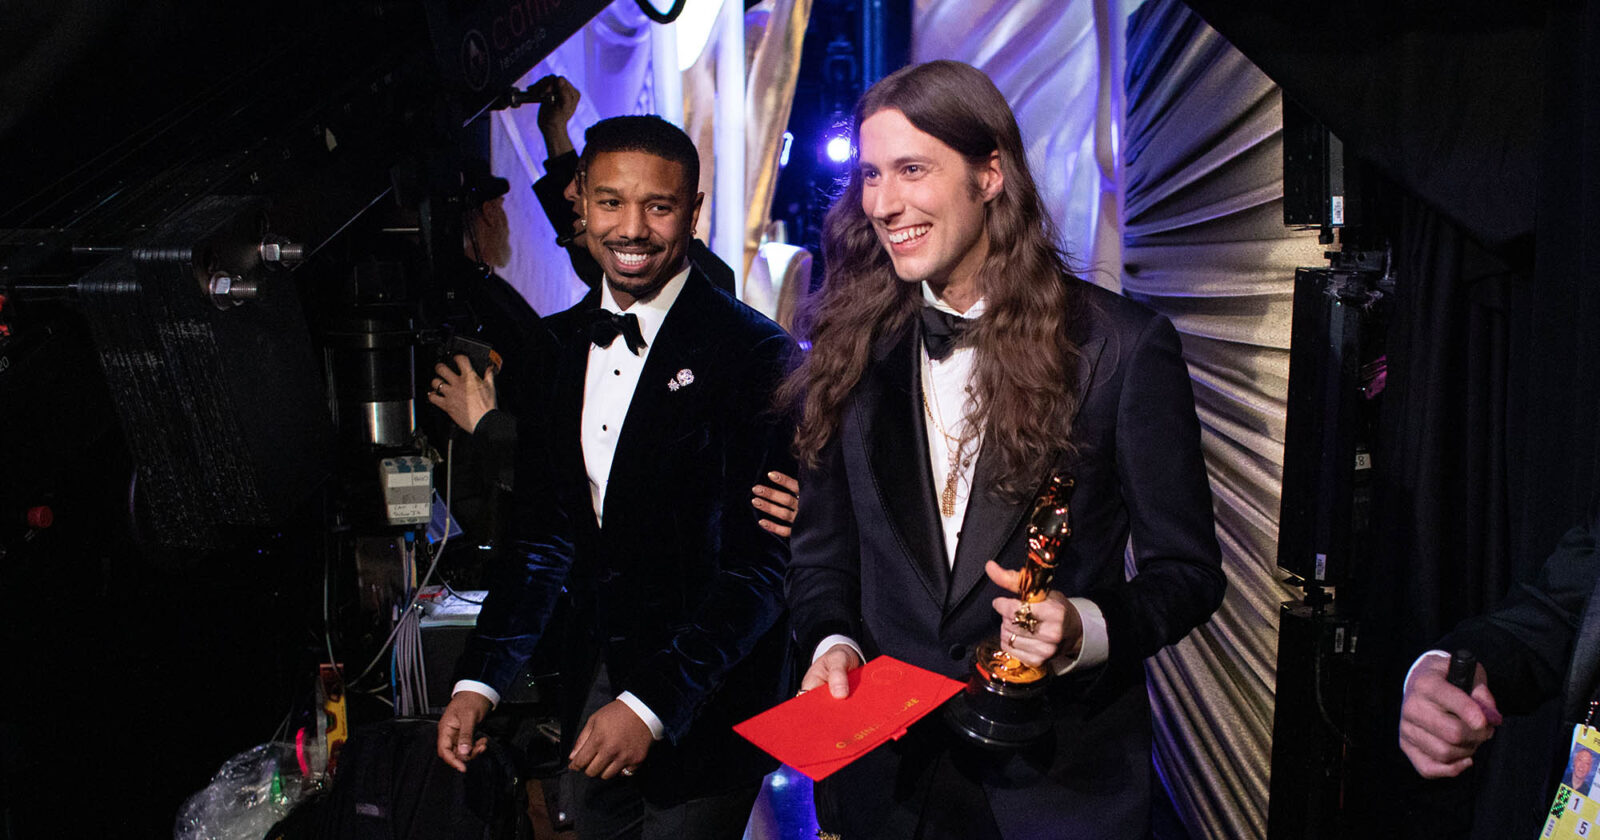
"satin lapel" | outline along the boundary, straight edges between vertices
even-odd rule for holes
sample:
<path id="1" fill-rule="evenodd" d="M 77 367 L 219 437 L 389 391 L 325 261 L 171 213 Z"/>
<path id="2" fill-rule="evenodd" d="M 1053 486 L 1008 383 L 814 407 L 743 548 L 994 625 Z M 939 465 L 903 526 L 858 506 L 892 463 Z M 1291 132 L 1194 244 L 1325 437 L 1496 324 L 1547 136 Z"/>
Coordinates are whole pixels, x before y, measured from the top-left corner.
<path id="1" fill-rule="evenodd" d="M 701 348 L 708 336 L 704 321 L 710 295 L 715 294 L 706 279 L 696 271 L 691 274 L 655 337 L 629 405 L 613 459 L 605 507 L 608 526 L 626 522 L 635 494 L 645 490 L 646 473 L 655 467 L 669 441 L 668 437 L 677 427 L 668 418 L 694 404 L 708 386 L 690 384 L 677 390 L 668 389 L 668 381 L 685 369 L 699 376 L 715 375 L 715 371 L 695 369 Z"/>
<path id="2" fill-rule="evenodd" d="M 1032 505 L 1032 498 L 1016 502 L 1006 502 L 991 490 L 997 477 L 1000 459 L 992 454 L 987 437 L 974 469 L 973 485 L 974 491 L 969 499 L 956 552 L 952 583 L 944 606 L 947 611 L 954 610 L 985 577 L 984 568 L 989 560 L 996 559 L 1010 536 L 1028 513 Z M 1081 346 L 1077 369 L 1077 383 L 1093 383 L 1096 367 L 1106 340 L 1101 336 Z M 1086 397 L 1089 389 L 1083 388 Z"/>
<path id="3" fill-rule="evenodd" d="M 586 371 L 590 344 L 581 327 L 574 324 L 570 334 L 558 337 L 561 342 L 558 352 L 550 415 L 551 433 L 556 444 L 553 448 L 557 462 L 552 466 L 559 482 L 574 484 L 573 498 L 589 499 L 587 470 L 582 450 L 581 425 Z M 592 514 L 579 520 L 587 523 L 588 529 L 597 525 Z"/>
<path id="4" fill-rule="evenodd" d="M 863 429 L 870 469 L 881 505 L 913 569 L 935 604 L 942 604 L 949 580 L 949 570 L 943 545 L 942 526 L 936 505 L 918 368 L 920 336 L 916 329 L 910 329 L 870 371 L 865 404 L 872 407 Z"/>

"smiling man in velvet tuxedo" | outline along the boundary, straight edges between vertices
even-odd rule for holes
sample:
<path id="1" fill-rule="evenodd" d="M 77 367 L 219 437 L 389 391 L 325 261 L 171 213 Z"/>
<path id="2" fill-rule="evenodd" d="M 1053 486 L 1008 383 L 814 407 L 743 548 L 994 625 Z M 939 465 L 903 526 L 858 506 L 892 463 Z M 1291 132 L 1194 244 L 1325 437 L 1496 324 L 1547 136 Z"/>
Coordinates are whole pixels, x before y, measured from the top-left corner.
<path id="1" fill-rule="evenodd" d="M 804 406 L 796 439 L 805 495 L 795 522 L 787 591 L 795 639 L 812 662 L 801 687 L 848 694 L 847 671 L 882 653 L 964 681 L 972 671 L 972 647 L 998 633 L 1003 649 L 1032 666 L 1047 666 L 1051 729 L 1018 752 L 972 748 L 937 714 L 816 785 L 819 825 L 845 838 L 1140 838 L 1149 833 L 1151 722 L 1142 661 L 1209 619 L 1225 589 L 1190 382 L 1173 325 L 1144 306 L 1069 276 L 1029 172 L 1016 119 L 992 81 L 971 66 L 943 61 L 902 68 L 867 90 L 854 112 L 859 163 L 824 226 L 826 278 L 813 319 L 813 350 L 780 393 Z M 1071 533 L 1059 550 L 1053 591 L 1019 624 L 1017 592 L 1032 501 L 1053 474 L 1072 478 Z M 1131 538 L 1136 573 L 1125 573 L 1124 552 Z"/>
<path id="2" fill-rule="evenodd" d="M 739 838 L 763 777 L 775 764 L 731 731 L 731 725 L 773 705 L 786 684 L 781 590 L 788 549 L 784 539 L 760 525 L 751 490 L 774 470 L 792 474 L 792 422 L 771 409 L 773 391 L 788 369 L 794 344 L 778 326 L 711 285 L 685 258 L 700 205 L 697 153 L 685 133 L 657 117 L 617 117 L 590 128 L 578 178 L 588 249 L 604 271 L 604 282 L 577 306 L 544 321 L 557 339 L 556 357 L 544 366 L 545 426 L 523 436 L 516 466 L 518 486 L 508 552 L 514 559 L 492 583 L 474 635 L 457 667 L 456 691 L 438 726 L 438 753 L 459 771 L 485 747 L 474 736 L 477 726 L 535 646 L 564 587 L 573 603 L 562 670 L 566 678 L 563 723 L 578 780 L 576 822 L 582 838 Z"/>

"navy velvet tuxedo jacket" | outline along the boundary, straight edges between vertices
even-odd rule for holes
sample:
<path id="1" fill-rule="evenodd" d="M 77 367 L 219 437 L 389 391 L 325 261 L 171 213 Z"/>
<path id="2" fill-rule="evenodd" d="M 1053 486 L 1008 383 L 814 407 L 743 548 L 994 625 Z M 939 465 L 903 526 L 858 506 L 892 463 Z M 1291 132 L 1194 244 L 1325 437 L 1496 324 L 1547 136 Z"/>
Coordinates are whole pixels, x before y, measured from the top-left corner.
<path id="1" fill-rule="evenodd" d="M 1004 837 L 1130 838 L 1146 836 L 1151 738 L 1142 660 L 1209 619 L 1225 589 L 1191 387 L 1177 335 L 1167 319 L 1128 299 L 1073 280 L 1076 316 L 1070 334 L 1082 351 L 1075 384 L 1082 401 L 1072 429 L 1078 452 L 1052 466 L 1077 481 L 1070 500 L 1071 536 L 1064 546 L 1054 588 L 1093 600 L 1104 613 L 1109 641 L 1108 662 L 1055 678 L 1049 688 L 1056 725 L 1049 743 L 995 765 L 982 781 Z M 953 570 L 946 561 L 922 416 L 919 324 L 915 318 L 907 328 L 880 341 L 816 470 L 802 470 L 802 503 L 794 528 L 788 590 L 795 641 L 805 657 L 830 633 L 855 638 L 869 659 L 884 653 L 963 681 L 972 673 L 972 646 L 997 634 L 1000 621 L 990 602 L 1003 593 L 982 572 L 989 559 L 1016 570 L 1026 559 L 1025 528 L 1032 500 L 1005 501 L 992 492 L 995 460 L 981 451 Z M 905 782 L 915 774 L 907 740 L 885 746 L 816 785 L 819 822 L 849 838 L 901 833 L 878 822 L 905 800 Z M 1130 534 L 1137 575 L 1127 578 L 1123 556 Z M 916 726 L 945 727 L 935 714 Z"/>
<path id="2" fill-rule="evenodd" d="M 638 775 L 648 799 L 663 806 L 756 780 L 776 765 L 730 730 L 732 724 L 776 704 L 788 687 L 782 595 L 787 542 L 763 530 L 750 503 L 753 488 L 769 470 L 792 471 L 792 422 L 772 410 L 772 392 L 790 365 L 794 343 L 778 326 L 692 272 L 653 342 L 627 413 L 610 475 L 603 530 L 595 523 L 579 434 L 589 342 L 584 327 L 587 313 L 598 306 L 599 292 L 543 322 L 555 336 L 553 358 L 528 380 L 548 406 L 525 423 L 516 464 L 516 495 L 506 555 L 455 675 L 501 689 L 513 678 L 544 632 L 563 588 L 571 595 L 572 607 L 562 665 L 564 732 L 569 742 L 581 728 L 581 706 L 602 659 L 616 691 L 631 691 L 664 722 L 667 738 L 653 746 Z"/>

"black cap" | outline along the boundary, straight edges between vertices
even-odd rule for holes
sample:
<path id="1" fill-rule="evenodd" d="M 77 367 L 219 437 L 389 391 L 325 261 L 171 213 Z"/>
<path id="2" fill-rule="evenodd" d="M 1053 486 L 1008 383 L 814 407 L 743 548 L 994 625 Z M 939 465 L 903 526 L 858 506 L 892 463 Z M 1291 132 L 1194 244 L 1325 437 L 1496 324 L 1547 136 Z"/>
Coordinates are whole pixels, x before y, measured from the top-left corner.
<path id="1" fill-rule="evenodd" d="M 494 176 L 491 172 L 488 163 L 479 159 L 468 159 L 463 162 L 463 190 L 469 205 L 476 207 L 505 195 L 509 190 L 509 182 L 504 178 Z"/>

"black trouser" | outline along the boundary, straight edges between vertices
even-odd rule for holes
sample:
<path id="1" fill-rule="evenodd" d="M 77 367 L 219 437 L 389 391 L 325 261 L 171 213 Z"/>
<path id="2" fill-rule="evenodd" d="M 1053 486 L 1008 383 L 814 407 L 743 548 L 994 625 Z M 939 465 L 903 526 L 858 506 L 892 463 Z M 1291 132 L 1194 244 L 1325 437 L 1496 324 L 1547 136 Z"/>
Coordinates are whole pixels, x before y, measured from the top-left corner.
<path id="1" fill-rule="evenodd" d="M 935 715 L 916 724 L 900 740 L 880 747 L 862 758 L 860 763 L 885 767 L 880 782 L 871 789 L 849 788 L 857 779 L 848 779 L 844 790 L 826 781 L 818 785 L 817 814 L 822 830 L 835 832 L 850 840 L 1001 840 L 995 817 L 980 778 L 994 757 L 963 743 Z"/>
<path id="2" fill-rule="evenodd" d="M 580 772 L 568 770 L 573 782 L 576 829 L 581 840 L 716 840 L 740 840 L 743 836 L 761 785 L 760 779 L 732 791 L 690 800 L 671 807 L 655 807 L 644 799 L 637 778 L 620 776 L 607 780 L 589 777 Z M 583 721 L 617 697 L 602 664 L 590 690 L 582 717 Z"/>

